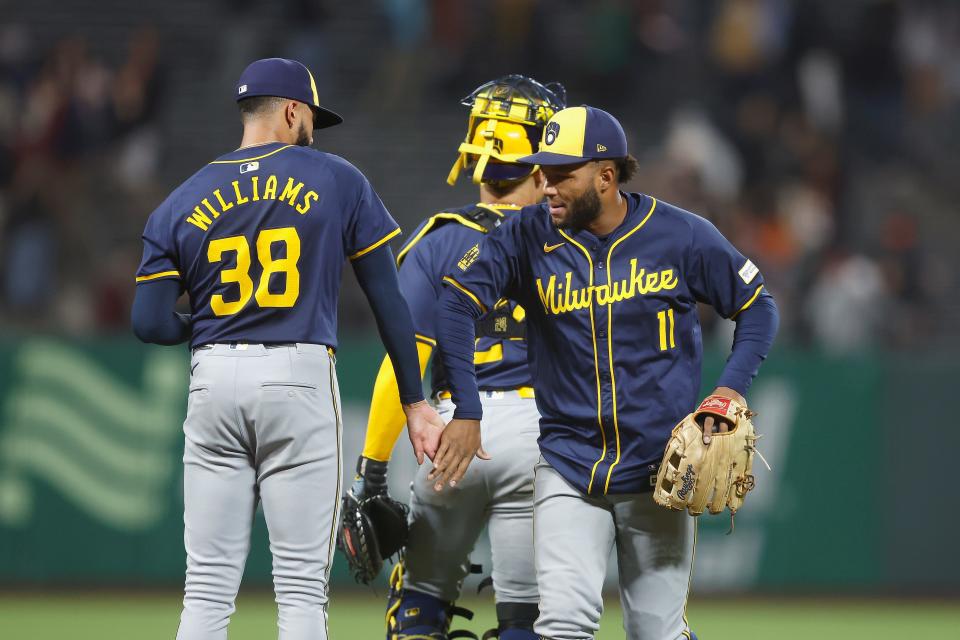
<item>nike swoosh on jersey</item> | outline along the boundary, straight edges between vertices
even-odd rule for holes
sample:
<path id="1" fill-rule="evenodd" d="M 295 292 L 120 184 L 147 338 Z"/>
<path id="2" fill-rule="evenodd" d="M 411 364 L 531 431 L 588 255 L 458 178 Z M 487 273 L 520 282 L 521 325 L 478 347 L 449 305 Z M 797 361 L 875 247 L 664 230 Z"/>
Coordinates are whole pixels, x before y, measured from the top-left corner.
<path id="1" fill-rule="evenodd" d="M 563 242 L 553 245 L 549 245 L 545 242 L 543 247 L 544 253 L 549 253 L 562 246 L 567 243 Z"/>

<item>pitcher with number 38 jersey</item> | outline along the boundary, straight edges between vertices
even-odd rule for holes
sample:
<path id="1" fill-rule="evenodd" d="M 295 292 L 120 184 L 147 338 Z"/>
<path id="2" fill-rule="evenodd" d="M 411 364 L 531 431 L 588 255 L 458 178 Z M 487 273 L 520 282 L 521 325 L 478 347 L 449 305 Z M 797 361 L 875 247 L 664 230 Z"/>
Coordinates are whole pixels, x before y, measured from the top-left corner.
<path id="1" fill-rule="evenodd" d="M 301 146 L 274 142 L 228 153 L 210 163 L 179 188 L 151 216 L 144 233 L 145 253 L 136 281 L 141 282 L 164 278 L 179 279 L 190 292 L 193 324 L 192 346 L 222 342 L 310 342 L 336 347 L 336 308 L 343 261 L 359 259 L 401 232 L 364 176 L 344 159 Z"/>
<path id="2" fill-rule="evenodd" d="M 412 319 L 400 290 L 388 241 L 401 232 L 364 176 L 344 159 L 311 149 L 312 131 L 341 123 L 339 115 L 320 107 L 313 75 L 299 62 L 274 58 L 256 61 L 244 70 L 236 89 L 244 131 L 241 147 L 207 164 L 172 193 L 150 216 L 143 235 L 144 249 L 132 315 L 134 332 L 144 341 L 162 344 L 189 342 L 192 352 L 188 407 L 184 427 L 184 542 L 187 554 L 185 597 L 177 640 L 225 640 L 248 549 L 253 512 L 261 502 L 270 537 L 281 640 L 325 640 L 328 579 L 334 547 L 341 475 L 341 424 L 335 364 L 337 303 L 343 263 L 349 260 L 371 304 L 397 376 L 400 400 L 418 459 L 434 456 L 443 422 L 423 400 Z M 188 294 L 191 314 L 177 314 L 173 306 L 183 291 Z"/>

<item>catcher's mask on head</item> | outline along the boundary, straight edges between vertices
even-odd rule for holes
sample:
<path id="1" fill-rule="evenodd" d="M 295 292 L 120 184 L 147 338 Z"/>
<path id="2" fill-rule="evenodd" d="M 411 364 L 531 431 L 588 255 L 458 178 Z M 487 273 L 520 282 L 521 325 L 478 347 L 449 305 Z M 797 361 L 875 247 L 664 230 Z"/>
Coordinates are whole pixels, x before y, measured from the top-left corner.
<path id="1" fill-rule="evenodd" d="M 520 180 L 532 174 L 539 167 L 516 164 L 517 159 L 537 151 L 543 126 L 556 111 L 566 107 L 566 91 L 560 83 L 549 83 L 545 85 L 525 76 L 514 74 L 483 84 L 462 100 L 462 104 L 471 108 L 466 138 L 458 149 L 460 154 L 446 181 L 451 185 L 455 184 L 462 169 L 472 169 L 473 183 L 513 181 Z"/>

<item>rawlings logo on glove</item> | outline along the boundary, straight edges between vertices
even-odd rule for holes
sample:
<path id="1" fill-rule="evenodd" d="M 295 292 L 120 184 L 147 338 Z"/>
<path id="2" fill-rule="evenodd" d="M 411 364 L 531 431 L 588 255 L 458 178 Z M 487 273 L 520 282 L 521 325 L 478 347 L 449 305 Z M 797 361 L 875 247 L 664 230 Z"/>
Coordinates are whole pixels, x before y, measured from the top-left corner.
<path id="1" fill-rule="evenodd" d="M 677 494 L 681 500 L 685 500 L 692 490 L 693 490 L 694 486 L 695 473 L 692 465 L 688 465 L 686 471 L 681 479 L 682 485 Z"/>
<path id="2" fill-rule="evenodd" d="M 719 396 L 709 396 L 703 401 L 698 409 L 699 412 L 707 411 L 720 413 L 720 414 L 725 416 L 729 409 L 732 399 Z"/>

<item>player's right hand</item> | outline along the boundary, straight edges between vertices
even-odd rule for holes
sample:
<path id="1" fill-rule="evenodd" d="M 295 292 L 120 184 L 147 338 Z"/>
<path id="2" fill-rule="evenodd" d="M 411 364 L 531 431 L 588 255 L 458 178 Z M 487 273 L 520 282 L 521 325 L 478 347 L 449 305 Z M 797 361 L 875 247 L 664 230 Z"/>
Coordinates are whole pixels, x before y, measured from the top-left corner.
<path id="1" fill-rule="evenodd" d="M 423 464 L 424 456 L 433 461 L 437 454 L 440 444 L 441 436 L 444 430 L 444 421 L 427 402 L 422 400 L 416 403 L 403 405 L 403 409 L 406 415 L 408 433 L 419 464 Z"/>
<path id="2" fill-rule="evenodd" d="M 434 462 L 434 468 L 428 475 L 429 480 L 436 481 L 434 487 L 435 491 L 441 491 L 445 483 L 454 488 L 465 474 L 474 456 L 484 460 L 490 460 L 491 456 L 482 448 L 481 437 L 480 420 L 454 419 L 446 426 L 443 432 L 438 452 Z"/>

